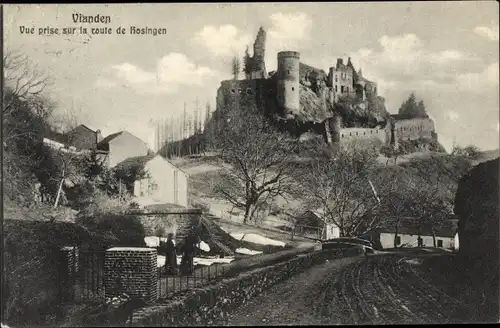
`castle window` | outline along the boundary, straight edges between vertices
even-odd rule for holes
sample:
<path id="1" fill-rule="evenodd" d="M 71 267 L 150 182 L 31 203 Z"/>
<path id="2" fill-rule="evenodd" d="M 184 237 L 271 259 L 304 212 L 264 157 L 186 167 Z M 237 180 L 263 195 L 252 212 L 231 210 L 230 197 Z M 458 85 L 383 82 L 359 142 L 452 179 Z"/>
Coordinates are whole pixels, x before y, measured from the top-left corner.
<path id="1" fill-rule="evenodd" d="M 338 89 L 336 84 L 335 87 L 335 92 L 338 92 Z"/>
<path id="2" fill-rule="evenodd" d="M 344 93 L 344 86 L 341 86 L 341 93 Z"/>
<path id="3" fill-rule="evenodd" d="M 343 132 L 341 135 L 342 139 L 344 136 Z"/>
<path id="4" fill-rule="evenodd" d="M 356 132 L 356 137 L 358 134 L 358 132 Z"/>
<path id="5" fill-rule="evenodd" d="M 338 77 L 339 76 L 335 75 L 335 82 L 338 82 Z"/>
<path id="6" fill-rule="evenodd" d="M 294 87 L 292 87 L 292 91 L 294 91 Z"/>
<path id="7" fill-rule="evenodd" d="M 290 70 L 287 70 L 287 74 L 290 74 Z"/>
<path id="8" fill-rule="evenodd" d="M 349 136 L 352 136 L 352 133 L 350 131 Z"/>
<path id="9" fill-rule="evenodd" d="M 235 89 L 231 89 L 231 93 L 235 94 L 233 93 L 235 93 Z"/>
<path id="10" fill-rule="evenodd" d="M 238 90 L 239 95 L 240 94 L 242 94 L 242 90 L 240 87 Z"/>
<path id="11" fill-rule="evenodd" d="M 350 92 L 349 91 L 349 87 L 346 87 L 346 93 Z"/>
<path id="12" fill-rule="evenodd" d="M 251 95 L 252 94 L 252 90 L 249 88 L 248 87 L 246 91 L 248 95 Z"/>

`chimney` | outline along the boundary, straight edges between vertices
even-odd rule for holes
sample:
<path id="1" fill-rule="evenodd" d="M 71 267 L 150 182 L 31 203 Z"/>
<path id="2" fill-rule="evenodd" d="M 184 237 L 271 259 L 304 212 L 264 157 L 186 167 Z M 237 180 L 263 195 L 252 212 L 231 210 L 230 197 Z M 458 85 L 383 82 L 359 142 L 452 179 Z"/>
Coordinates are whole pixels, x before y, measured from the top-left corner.
<path id="1" fill-rule="evenodd" d="M 100 130 L 96 130 L 96 144 L 99 143 L 102 139 L 102 135 Z"/>

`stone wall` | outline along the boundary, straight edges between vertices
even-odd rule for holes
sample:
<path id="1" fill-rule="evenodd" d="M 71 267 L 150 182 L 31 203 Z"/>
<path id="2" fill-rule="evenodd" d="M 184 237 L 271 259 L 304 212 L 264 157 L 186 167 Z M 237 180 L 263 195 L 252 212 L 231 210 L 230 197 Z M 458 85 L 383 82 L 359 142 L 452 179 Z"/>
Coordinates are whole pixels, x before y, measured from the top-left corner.
<path id="1" fill-rule="evenodd" d="M 344 128 L 340 130 L 340 138 L 341 142 L 349 141 L 354 140 L 379 140 L 384 146 L 387 142 L 387 134 L 385 129 L 373 128 L 374 129 L 366 128 Z"/>
<path id="2" fill-rule="evenodd" d="M 267 81 L 264 79 L 255 79 L 253 80 L 230 80 L 222 81 L 217 93 L 217 97 L 216 102 L 217 110 L 223 112 L 229 110 L 252 110 L 256 111 L 265 108 L 265 104 L 264 103 L 266 95 L 266 89 L 270 96 L 275 97 L 275 90 L 268 90 L 267 85 Z"/>
<path id="3" fill-rule="evenodd" d="M 138 216 L 141 223 L 144 228 L 146 236 L 156 236 L 156 233 L 162 228 L 164 232 L 162 237 L 167 237 L 168 233 L 173 233 L 177 242 L 178 242 L 188 235 L 191 228 L 200 227 L 200 215 L 196 214 L 189 214 L 166 214 L 151 216 Z"/>
<path id="4" fill-rule="evenodd" d="M 323 263 L 330 258 L 337 258 L 347 256 L 356 256 L 360 254 L 358 249 L 345 250 L 327 251 L 320 251 L 298 256 L 288 261 L 248 272 L 235 277 L 226 279 L 215 284 L 193 290 L 183 297 L 168 304 L 152 306 L 140 309 L 133 314 L 132 326 L 196 326 L 223 323 L 229 313 L 263 291 L 278 283 L 283 281 L 294 275 L 304 271 L 315 265 Z"/>
<path id="5" fill-rule="evenodd" d="M 107 250 L 105 258 L 104 273 L 104 280 L 106 297 L 113 297 L 125 293 L 134 298 L 139 298 L 149 303 L 157 300 L 157 253 L 156 249 L 150 248 L 115 247 Z"/>
<path id="6" fill-rule="evenodd" d="M 394 125 L 395 137 L 399 140 L 412 140 L 417 139 L 421 137 L 426 138 L 432 138 L 435 128 L 433 120 L 429 118 L 414 118 L 412 119 L 397 120 Z"/>

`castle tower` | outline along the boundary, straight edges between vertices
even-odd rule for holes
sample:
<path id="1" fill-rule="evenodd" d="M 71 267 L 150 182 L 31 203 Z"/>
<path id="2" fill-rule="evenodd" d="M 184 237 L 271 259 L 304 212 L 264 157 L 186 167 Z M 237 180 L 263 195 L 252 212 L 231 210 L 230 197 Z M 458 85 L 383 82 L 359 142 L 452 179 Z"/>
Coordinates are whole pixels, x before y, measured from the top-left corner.
<path id="1" fill-rule="evenodd" d="M 278 53 L 278 67 L 277 72 L 278 76 L 277 87 L 277 99 L 279 104 L 284 110 L 286 115 L 298 110 L 300 105 L 299 80 L 299 67 L 300 53 L 293 51 L 283 51 Z"/>

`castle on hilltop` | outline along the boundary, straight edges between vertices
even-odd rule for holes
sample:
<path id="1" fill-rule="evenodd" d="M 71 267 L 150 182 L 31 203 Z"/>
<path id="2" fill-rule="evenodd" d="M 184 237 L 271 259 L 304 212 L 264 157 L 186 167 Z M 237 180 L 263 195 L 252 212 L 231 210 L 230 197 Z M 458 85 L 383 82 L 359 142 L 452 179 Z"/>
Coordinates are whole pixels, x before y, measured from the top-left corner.
<path id="1" fill-rule="evenodd" d="M 327 73 L 323 70 L 305 64 L 300 61 L 300 53 L 295 51 L 280 51 L 277 55 L 277 71 L 266 72 L 265 51 L 266 31 L 261 27 L 253 45 L 253 56 L 250 56 L 247 49 L 243 62 L 245 78 L 222 81 L 217 93 L 217 111 L 223 111 L 233 108 L 248 110 L 259 110 L 273 115 L 289 126 L 289 132 L 302 136 L 306 131 L 322 135 L 327 143 L 338 143 L 345 140 L 360 139 L 373 139 L 384 145 L 398 146 L 398 139 L 411 140 L 422 138 L 437 138 L 434 129 L 434 123 L 430 117 L 405 118 L 389 114 L 385 108 L 385 99 L 378 95 L 377 83 L 366 79 L 360 69 L 356 71 L 349 56 L 346 64 L 342 58 L 337 59 L 336 65 L 329 68 Z M 344 122 L 347 116 L 351 117 L 358 115 L 360 123 L 356 125 Z"/>

